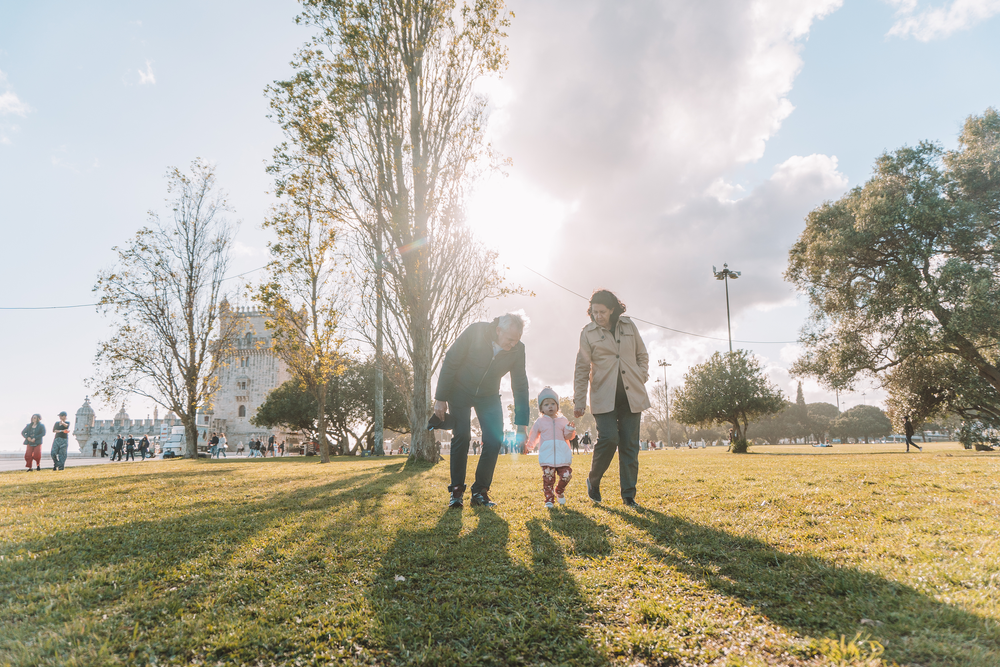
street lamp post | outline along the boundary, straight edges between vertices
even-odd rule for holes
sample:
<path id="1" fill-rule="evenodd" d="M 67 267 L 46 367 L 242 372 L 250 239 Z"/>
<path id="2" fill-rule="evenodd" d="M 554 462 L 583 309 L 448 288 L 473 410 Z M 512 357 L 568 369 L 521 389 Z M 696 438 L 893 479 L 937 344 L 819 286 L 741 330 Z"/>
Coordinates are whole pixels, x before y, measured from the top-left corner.
<path id="1" fill-rule="evenodd" d="M 731 325 L 728 286 L 728 279 L 738 279 L 742 272 L 729 270 L 726 262 L 723 271 L 717 271 L 713 265 L 713 273 L 716 279 L 724 281 L 725 283 L 727 314 L 727 327 L 729 338 L 729 350 L 732 354 Z"/>
<path id="2" fill-rule="evenodd" d="M 659 360 L 658 364 L 663 370 L 664 393 L 665 409 L 665 416 L 667 431 L 667 446 L 670 446 L 671 442 L 670 437 L 669 402 L 669 386 L 666 377 L 666 368 L 672 365 L 663 360 Z"/>

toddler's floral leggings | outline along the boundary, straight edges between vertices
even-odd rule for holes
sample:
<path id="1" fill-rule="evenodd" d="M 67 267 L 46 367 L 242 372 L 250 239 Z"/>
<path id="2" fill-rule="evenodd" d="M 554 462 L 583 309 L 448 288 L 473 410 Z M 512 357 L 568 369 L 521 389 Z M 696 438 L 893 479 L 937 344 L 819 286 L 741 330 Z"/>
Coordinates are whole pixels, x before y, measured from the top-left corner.
<path id="1" fill-rule="evenodd" d="M 546 502 L 555 502 L 555 496 L 562 497 L 565 489 L 572 477 L 572 470 L 570 466 L 560 466 L 556 467 L 542 466 L 543 480 L 543 491 Z"/>

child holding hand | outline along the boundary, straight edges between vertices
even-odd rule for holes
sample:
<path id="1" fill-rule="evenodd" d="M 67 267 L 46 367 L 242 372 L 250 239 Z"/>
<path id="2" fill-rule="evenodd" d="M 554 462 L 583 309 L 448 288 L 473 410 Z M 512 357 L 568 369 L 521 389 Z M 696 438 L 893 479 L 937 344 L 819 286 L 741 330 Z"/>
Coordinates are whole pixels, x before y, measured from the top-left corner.
<path id="1" fill-rule="evenodd" d="M 527 444 L 529 448 L 537 447 L 543 475 L 543 490 L 546 508 L 553 508 L 556 500 L 561 504 L 566 504 L 564 491 L 572 476 L 571 462 L 572 454 L 569 442 L 575 436 L 575 427 L 564 417 L 559 415 L 559 398 L 552 388 L 547 386 L 538 395 L 540 416 L 534 423 L 528 437 Z"/>

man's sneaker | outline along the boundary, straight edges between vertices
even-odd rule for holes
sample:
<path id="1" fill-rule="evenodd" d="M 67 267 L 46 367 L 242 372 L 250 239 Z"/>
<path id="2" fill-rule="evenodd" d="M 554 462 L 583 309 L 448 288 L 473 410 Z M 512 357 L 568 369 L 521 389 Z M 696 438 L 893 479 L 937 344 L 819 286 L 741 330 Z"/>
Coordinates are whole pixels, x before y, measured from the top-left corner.
<path id="1" fill-rule="evenodd" d="M 545 503 L 545 507 L 548 509 L 553 509 L 554 507 L 554 503 L 551 501 L 546 501 Z"/>
<path id="2" fill-rule="evenodd" d="M 557 498 L 558 503 L 561 505 L 565 505 L 567 501 L 565 495 L 559 495 Z"/>
<path id="3" fill-rule="evenodd" d="M 496 503 L 495 503 L 489 499 L 487 490 L 481 492 L 472 494 L 471 499 L 471 505 L 474 507 L 481 507 L 492 508 L 496 507 Z"/>
<path id="4" fill-rule="evenodd" d="M 448 505 L 449 509 L 459 509 L 463 508 L 463 495 L 467 485 L 457 485 L 455 486 L 449 486 L 448 488 L 450 495 Z"/>
<path id="5" fill-rule="evenodd" d="M 634 498 L 623 498 L 623 502 L 625 506 L 640 509 L 641 507 Z"/>
<path id="6" fill-rule="evenodd" d="M 593 502 L 597 503 L 601 503 L 601 495 L 598 487 L 593 487 L 588 477 L 586 481 L 587 495 Z"/>

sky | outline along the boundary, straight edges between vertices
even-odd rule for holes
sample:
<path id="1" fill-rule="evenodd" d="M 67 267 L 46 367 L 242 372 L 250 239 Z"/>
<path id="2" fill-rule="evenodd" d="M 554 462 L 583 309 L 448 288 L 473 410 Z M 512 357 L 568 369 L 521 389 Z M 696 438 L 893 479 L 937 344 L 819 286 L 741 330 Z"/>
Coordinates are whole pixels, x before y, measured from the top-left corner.
<path id="1" fill-rule="evenodd" d="M 879 154 L 927 139 L 951 148 L 966 117 L 1000 105 L 1000 0 L 827 0 L 713 1 L 512 0 L 508 68 L 502 78 L 481 82 L 491 101 L 490 141 L 511 163 L 505 174 L 486 176 L 468 204 L 469 224 L 500 253 L 510 281 L 534 293 L 485 304 L 491 314 L 523 309 L 531 322 L 524 336 L 532 394 L 549 384 L 562 394 L 569 392 L 580 329 L 587 323 L 585 297 L 598 287 L 614 290 L 636 318 L 651 358 L 650 389 L 667 361 L 666 380 L 677 387 L 688 368 L 727 348 L 725 288 L 711 273 L 726 264 L 743 275 L 729 284 L 734 346 L 753 351 L 780 389 L 794 397 L 796 380 L 786 370 L 800 352 L 795 342 L 809 308 L 782 277 L 789 248 L 803 229 L 807 212 L 866 181 Z M 291 0 L 192 2 L 0 2 L 0 275 L 6 288 L 0 296 L 0 449 L 18 450 L 20 430 L 35 411 L 50 425 L 60 409 L 73 415 L 84 400 L 98 342 L 110 336 L 116 323 L 91 307 L 53 308 L 95 303 L 96 273 L 114 265 L 114 249 L 148 222 L 148 211 L 165 211 L 167 169 L 201 158 L 213 163 L 239 226 L 232 269 L 234 277 L 265 265 L 268 236 L 259 226 L 273 202 L 265 167 L 283 135 L 268 115 L 266 85 L 291 75 L 290 59 L 312 33 L 293 21 L 299 6 Z M 841 409 L 883 400 L 877 387 L 839 395 Z M 809 378 L 803 383 L 807 402 L 837 400 Z M 133 419 L 152 416 L 152 404 L 135 399 L 126 406 Z M 118 408 L 97 403 L 98 418 L 110 418 Z M 234 290 L 254 273 L 229 281 Z"/>

